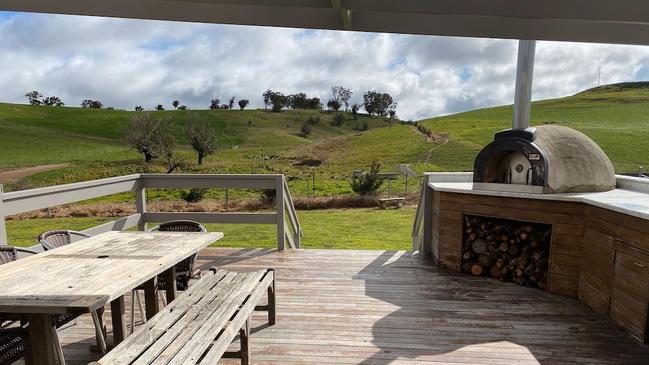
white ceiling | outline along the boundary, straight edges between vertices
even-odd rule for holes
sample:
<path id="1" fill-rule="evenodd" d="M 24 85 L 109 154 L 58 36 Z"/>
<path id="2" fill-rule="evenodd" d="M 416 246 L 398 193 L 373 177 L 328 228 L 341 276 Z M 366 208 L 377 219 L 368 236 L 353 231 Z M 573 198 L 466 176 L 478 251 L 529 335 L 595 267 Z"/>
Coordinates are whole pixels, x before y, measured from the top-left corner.
<path id="1" fill-rule="evenodd" d="M 0 10 L 67 14 L 212 23 L 378 32 L 476 37 L 549 40 L 649 45 L 649 1 L 645 0 L 400 0 L 39 0 L 0 0 Z"/>

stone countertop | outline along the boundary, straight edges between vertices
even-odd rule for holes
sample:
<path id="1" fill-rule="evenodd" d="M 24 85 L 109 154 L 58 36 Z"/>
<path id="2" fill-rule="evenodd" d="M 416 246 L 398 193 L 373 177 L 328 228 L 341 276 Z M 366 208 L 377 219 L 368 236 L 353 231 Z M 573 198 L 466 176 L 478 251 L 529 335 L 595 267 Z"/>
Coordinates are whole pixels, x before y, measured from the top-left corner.
<path id="1" fill-rule="evenodd" d="M 478 195 L 502 197 L 545 200 L 580 202 L 640 218 L 649 220 L 649 193 L 635 190 L 620 188 L 606 192 L 584 193 L 542 194 L 514 192 L 483 190 L 473 190 L 473 182 L 448 182 L 450 181 L 439 182 L 433 181 L 428 183 L 433 190 L 444 192 L 472 194 Z M 467 180 L 463 178 L 457 180 Z"/>

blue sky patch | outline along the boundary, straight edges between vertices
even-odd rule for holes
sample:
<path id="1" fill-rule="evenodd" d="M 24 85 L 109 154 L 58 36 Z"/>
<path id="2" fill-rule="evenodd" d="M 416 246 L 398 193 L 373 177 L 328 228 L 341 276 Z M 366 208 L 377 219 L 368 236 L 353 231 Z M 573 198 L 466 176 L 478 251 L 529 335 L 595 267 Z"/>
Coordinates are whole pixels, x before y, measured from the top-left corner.
<path id="1" fill-rule="evenodd" d="M 171 50 L 183 47 L 186 43 L 186 41 L 165 39 L 161 38 L 157 38 L 144 43 L 140 45 L 142 49 L 143 48 L 149 50 L 162 52 Z"/>
<path id="2" fill-rule="evenodd" d="M 460 70 L 459 75 L 459 76 L 462 82 L 465 82 L 470 80 L 473 75 L 473 72 L 471 68 L 467 67 L 464 67 Z"/>
<path id="3" fill-rule="evenodd" d="M 636 73 L 635 76 L 635 80 L 640 81 L 649 81 L 649 62 L 645 62 Z"/>
<path id="4" fill-rule="evenodd" d="M 14 12 L 4 11 L 0 11 L 0 21 L 12 18 L 13 17 L 24 14 L 25 13 Z"/>

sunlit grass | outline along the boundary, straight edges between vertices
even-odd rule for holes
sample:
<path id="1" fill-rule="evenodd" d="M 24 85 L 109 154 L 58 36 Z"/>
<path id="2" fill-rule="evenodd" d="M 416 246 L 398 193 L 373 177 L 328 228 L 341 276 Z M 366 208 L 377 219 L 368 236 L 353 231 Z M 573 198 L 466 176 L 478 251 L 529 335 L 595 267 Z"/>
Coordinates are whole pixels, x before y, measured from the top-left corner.
<path id="1" fill-rule="evenodd" d="M 411 207 L 396 210 L 364 209 L 351 209 L 312 211 L 299 211 L 298 215 L 304 232 L 302 247 L 314 249 L 361 249 L 406 250 L 411 248 L 410 232 L 414 219 L 415 209 Z M 37 237 L 43 231 L 57 229 L 83 230 L 106 222 L 111 219 L 99 218 L 60 218 L 58 219 L 33 219 L 17 221 L 7 221 L 8 238 L 11 245 L 26 246 L 37 244 Z M 276 247 L 276 227 L 271 225 L 208 224 L 208 230 L 224 232 L 225 238 L 213 245 L 217 247 L 268 248 Z"/>

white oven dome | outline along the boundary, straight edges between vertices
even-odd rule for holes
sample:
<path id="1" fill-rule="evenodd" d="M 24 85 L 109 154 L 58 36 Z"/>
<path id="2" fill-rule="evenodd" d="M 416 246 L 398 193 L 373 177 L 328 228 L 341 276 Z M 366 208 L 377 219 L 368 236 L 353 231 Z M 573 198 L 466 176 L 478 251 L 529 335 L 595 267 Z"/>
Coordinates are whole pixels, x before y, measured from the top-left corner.
<path id="1" fill-rule="evenodd" d="M 535 137 L 533 143 L 539 147 L 545 154 L 547 179 L 544 189 L 544 193 L 592 192 L 608 191 L 614 189 L 616 185 L 615 171 L 612 163 L 602 149 L 591 139 L 584 134 L 571 128 L 555 125 L 544 125 L 535 127 Z"/>

